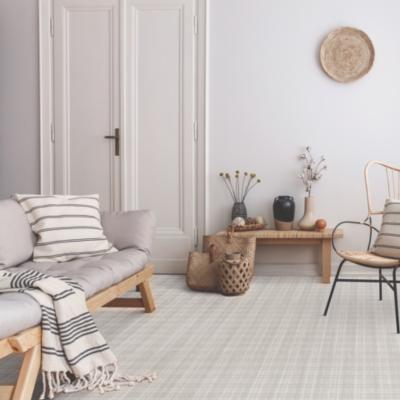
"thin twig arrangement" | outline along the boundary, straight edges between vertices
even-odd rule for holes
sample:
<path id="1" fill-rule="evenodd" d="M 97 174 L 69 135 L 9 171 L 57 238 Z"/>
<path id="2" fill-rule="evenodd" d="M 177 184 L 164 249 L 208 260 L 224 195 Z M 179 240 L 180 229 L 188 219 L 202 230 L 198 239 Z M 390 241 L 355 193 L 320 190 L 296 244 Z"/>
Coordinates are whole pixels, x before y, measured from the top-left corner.
<path id="1" fill-rule="evenodd" d="M 230 174 L 222 172 L 219 174 L 222 178 L 234 202 L 244 202 L 244 201 L 249 193 L 261 180 L 257 178 L 256 174 L 252 173 L 244 172 L 241 177 L 240 171 L 236 171 L 233 179 Z"/>
<path id="2" fill-rule="evenodd" d="M 324 156 L 321 156 L 318 162 L 315 161 L 311 153 L 311 147 L 307 146 L 305 152 L 299 155 L 299 159 L 303 161 L 303 167 L 300 175 L 299 176 L 303 183 L 308 196 L 309 197 L 311 196 L 312 186 L 313 184 L 321 179 L 324 170 L 327 170 L 327 166 L 325 162 L 326 161 Z"/>

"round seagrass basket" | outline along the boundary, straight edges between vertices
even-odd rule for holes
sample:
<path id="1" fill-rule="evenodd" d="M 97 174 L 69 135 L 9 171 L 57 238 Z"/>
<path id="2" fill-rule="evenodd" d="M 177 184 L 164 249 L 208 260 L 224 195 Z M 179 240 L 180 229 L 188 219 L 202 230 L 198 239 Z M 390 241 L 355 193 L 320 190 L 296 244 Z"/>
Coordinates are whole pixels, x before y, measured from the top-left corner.
<path id="1" fill-rule="evenodd" d="M 323 68 L 328 75 L 335 80 L 344 83 L 353 81 L 360 78 L 369 72 L 373 65 L 375 56 L 374 46 L 367 34 L 360 30 L 349 27 L 343 27 L 332 32 L 326 37 L 321 46 L 320 53 L 320 59 Z"/>
<path id="2" fill-rule="evenodd" d="M 242 257 L 240 260 L 229 260 L 225 259 L 219 264 L 218 273 L 218 283 L 221 293 L 228 296 L 239 295 L 245 293 L 249 288 L 253 273 L 252 269 L 250 267 L 249 262 L 247 258 Z"/>

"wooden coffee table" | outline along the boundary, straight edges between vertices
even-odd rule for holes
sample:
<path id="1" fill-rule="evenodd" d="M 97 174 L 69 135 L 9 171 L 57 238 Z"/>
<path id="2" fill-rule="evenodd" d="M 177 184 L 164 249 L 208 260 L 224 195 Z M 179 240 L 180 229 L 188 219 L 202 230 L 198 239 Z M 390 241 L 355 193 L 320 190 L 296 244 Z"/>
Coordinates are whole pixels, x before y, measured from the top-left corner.
<path id="1" fill-rule="evenodd" d="M 321 281 L 324 283 L 330 283 L 331 271 L 331 249 L 332 229 L 326 229 L 322 232 L 312 231 L 303 231 L 297 230 L 287 231 L 265 230 L 239 232 L 235 232 L 234 235 L 244 237 L 255 236 L 257 245 L 316 245 L 320 247 L 321 261 L 320 260 L 321 270 Z M 335 238 L 339 238 L 343 237 L 343 231 L 339 229 L 335 233 Z"/>

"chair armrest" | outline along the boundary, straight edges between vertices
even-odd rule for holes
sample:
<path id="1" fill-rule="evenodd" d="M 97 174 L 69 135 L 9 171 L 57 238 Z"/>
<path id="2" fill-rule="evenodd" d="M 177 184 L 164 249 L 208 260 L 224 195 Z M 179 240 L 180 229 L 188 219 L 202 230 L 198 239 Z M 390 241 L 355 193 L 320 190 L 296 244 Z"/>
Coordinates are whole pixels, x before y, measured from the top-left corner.
<path id="1" fill-rule="evenodd" d="M 136 210 L 134 211 L 110 212 L 102 212 L 102 223 L 106 237 L 117 249 L 122 250 L 128 248 L 135 248 L 143 251 L 148 255 L 150 255 L 153 236 L 156 224 L 156 219 L 154 213 L 149 210 Z"/>
<path id="2" fill-rule="evenodd" d="M 369 251 L 372 241 L 373 230 L 374 231 L 378 233 L 380 233 L 378 229 L 372 225 L 372 222 L 371 217 L 367 217 L 365 220 L 361 221 L 343 221 L 337 224 L 334 228 L 332 232 L 332 247 L 337 254 L 340 255 L 336 247 L 335 242 L 335 234 L 337 229 L 341 226 L 346 224 L 357 225 L 368 227 L 369 231 L 369 237 L 368 241 L 367 248 L 366 250 Z"/>

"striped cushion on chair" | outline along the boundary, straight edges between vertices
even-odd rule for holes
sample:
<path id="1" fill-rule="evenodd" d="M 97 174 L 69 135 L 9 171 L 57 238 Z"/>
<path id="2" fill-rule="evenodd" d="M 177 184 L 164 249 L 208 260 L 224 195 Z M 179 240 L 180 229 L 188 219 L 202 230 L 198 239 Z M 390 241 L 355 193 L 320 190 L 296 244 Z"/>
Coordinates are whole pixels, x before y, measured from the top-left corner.
<path id="1" fill-rule="evenodd" d="M 99 195 L 69 196 L 54 195 L 46 196 L 36 195 L 16 194 L 15 198 L 24 210 L 33 231 L 37 236 L 37 240 L 33 254 L 33 261 L 50 261 L 63 262 L 78 258 L 108 253 L 117 251 L 104 235 L 100 219 L 99 200 Z"/>
<path id="2" fill-rule="evenodd" d="M 386 200 L 382 220 L 381 228 L 373 247 L 372 252 L 381 256 L 400 259 L 400 200 Z"/>

